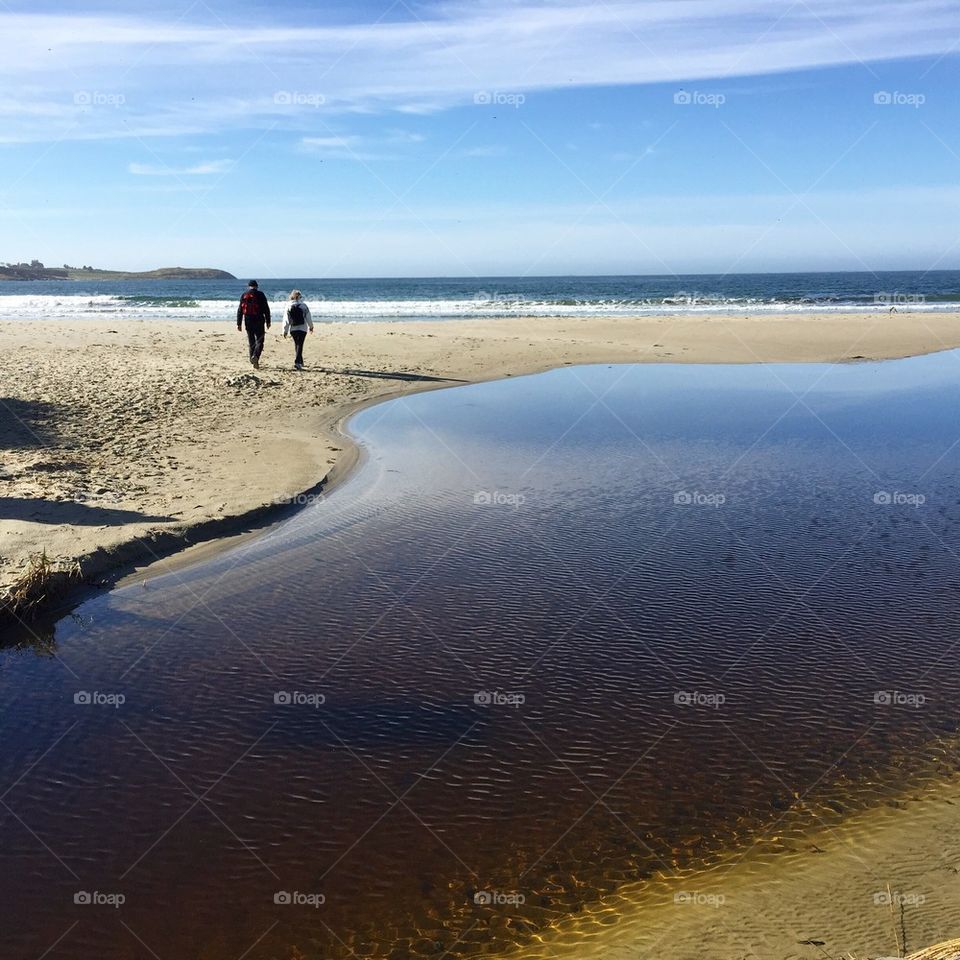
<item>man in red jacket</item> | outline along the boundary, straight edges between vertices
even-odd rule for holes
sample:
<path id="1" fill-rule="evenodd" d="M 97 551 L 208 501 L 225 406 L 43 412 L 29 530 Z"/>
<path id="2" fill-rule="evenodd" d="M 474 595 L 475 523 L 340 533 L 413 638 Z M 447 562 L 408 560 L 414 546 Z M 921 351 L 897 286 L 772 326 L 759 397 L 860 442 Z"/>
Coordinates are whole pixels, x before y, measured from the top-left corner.
<path id="1" fill-rule="evenodd" d="M 256 280 L 250 280 L 247 289 L 241 297 L 237 312 L 237 328 L 239 332 L 245 323 L 249 346 L 249 357 L 254 369 L 259 369 L 259 360 L 264 346 L 265 330 L 270 328 L 271 318 L 269 303 L 265 295 L 260 291 Z"/>

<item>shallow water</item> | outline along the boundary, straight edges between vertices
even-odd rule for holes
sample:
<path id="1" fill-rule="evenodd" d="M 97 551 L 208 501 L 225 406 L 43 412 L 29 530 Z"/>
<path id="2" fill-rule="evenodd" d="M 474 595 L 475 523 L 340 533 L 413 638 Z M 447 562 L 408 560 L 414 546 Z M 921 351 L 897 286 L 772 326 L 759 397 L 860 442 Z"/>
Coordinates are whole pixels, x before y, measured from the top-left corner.
<path id="1" fill-rule="evenodd" d="M 202 565 L 92 599 L 56 626 L 55 645 L 4 651 L 0 665 L 0 899 L 4 915 L 3 956 L 237 958 L 464 956 L 501 951 L 595 906 L 622 884 L 696 870 L 782 824 L 785 832 L 837 820 L 923 772 L 930 744 L 957 729 L 960 519 L 959 353 L 880 364 L 741 367 L 648 366 L 584 367 L 410 397 L 367 409 L 351 422 L 370 456 L 352 481 L 261 538 Z"/>

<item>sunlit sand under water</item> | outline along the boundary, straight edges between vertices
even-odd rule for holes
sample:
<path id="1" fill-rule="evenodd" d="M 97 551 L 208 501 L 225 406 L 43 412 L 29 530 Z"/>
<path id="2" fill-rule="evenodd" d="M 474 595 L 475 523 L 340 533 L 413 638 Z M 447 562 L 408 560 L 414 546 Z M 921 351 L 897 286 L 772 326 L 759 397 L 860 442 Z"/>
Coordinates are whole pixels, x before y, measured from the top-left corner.
<path id="1" fill-rule="evenodd" d="M 0 672 L 3 956 L 126 958 L 458 957 L 526 949 L 545 956 L 549 937 L 591 939 L 666 890 L 682 891 L 743 852 L 791 855 L 813 830 L 840 829 L 854 813 L 956 768 L 948 741 L 956 732 L 960 495 L 957 488 L 960 355 L 952 353 L 879 365 L 739 367 L 586 367 L 414 396 L 367 409 L 351 422 L 369 456 L 351 482 L 262 537 L 211 561 L 92 599 L 57 625 L 54 644 L 5 651 Z"/>

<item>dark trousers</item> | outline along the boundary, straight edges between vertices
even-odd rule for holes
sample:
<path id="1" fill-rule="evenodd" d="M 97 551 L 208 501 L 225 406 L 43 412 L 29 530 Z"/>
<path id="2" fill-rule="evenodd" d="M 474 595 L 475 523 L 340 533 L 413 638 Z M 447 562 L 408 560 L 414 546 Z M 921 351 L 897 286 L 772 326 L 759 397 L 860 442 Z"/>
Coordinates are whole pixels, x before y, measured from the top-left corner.
<path id="1" fill-rule="evenodd" d="M 296 350 L 295 365 L 303 365 L 303 360 L 302 353 L 307 334 L 307 330 L 290 330 L 290 336 L 292 337 Z"/>
<path id="2" fill-rule="evenodd" d="M 263 320 L 257 321 L 247 316 L 244 321 L 248 338 L 249 348 L 249 355 L 251 360 L 255 359 L 259 360 L 263 349 L 265 336 L 265 328 Z"/>

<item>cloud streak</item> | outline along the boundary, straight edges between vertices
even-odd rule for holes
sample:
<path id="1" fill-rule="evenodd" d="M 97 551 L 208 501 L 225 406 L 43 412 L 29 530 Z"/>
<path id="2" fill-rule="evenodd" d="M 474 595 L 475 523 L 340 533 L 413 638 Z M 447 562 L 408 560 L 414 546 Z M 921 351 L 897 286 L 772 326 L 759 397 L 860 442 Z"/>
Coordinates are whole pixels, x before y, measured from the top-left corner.
<path id="1" fill-rule="evenodd" d="M 177 177 L 214 175 L 226 173 L 234 166 L 234 160 L 217 160 L 179 168 L 171 167 L 164 164 L 154 164 L 132 163 L 128 164 L 128 172 L 133 175 L 140 176 L 172 176 Z"/>
<path id="2" fill-rule="evenodd" d="M 390 110 L 424 114 L 466 103 L 479 91 L 537 92 L 562 88 L 713 80 L 849 64 L 870 65 L 881 60 L 947 54 L 955 41 L 960 19 L 954 0 L 872 0 L 844 5 L 831 0 L 812 0 L 790 5 L 781 0 L 660 0 L 656 3 L 481 0 L 472 4 L 444 3 L 424 8 L 418 20 L 340 25 L 280 24 L 260 29 L 213 23 L 171 22 L 121 15 L 0 14 L 6 50 L 0 64 L 6 94 L 0 101 L 5 139 L 93 138 L 150 134 L 150 130 L 236 129 L 269 119 L 295 127 L 320 109 L 328 114 Z M 90 98 L 77 105 L 78 90 Z"/>

